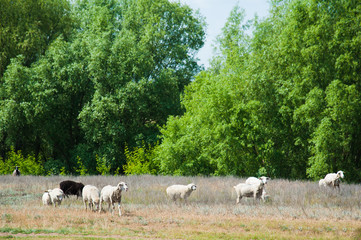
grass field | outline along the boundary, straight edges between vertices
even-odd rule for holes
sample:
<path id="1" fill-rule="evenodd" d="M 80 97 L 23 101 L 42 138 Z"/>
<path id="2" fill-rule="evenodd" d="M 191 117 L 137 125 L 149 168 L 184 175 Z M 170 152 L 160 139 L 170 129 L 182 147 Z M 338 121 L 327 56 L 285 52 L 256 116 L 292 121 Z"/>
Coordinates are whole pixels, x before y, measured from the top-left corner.
<path id="1" fill-rule="evenodd" d="M 361 239 L 361 185 L 342 184 L 340 193 L 327 189 L 319 189 L 318 184 L 314 182 L 304 181 L 272 180 L 265 186 L 270 198 L 268 202 L 255 202 L 251 199 L 242 199 L 240 204 L 236 205 L 236 197 L 233 186 L 246 179 L 231 177 L 187 177 L 147 176 L 97 176 L 75 177 L 54 176 L 50 177 L 23 176 L 19 177 L 0 176 L 0 238 L 41 239 Z M 65 199 L 60 207 L 43 206 L 41 199 L 44 190 L 58 187 L 60 182 L 67 179 L 94 185 L 100 189 L 107 184 L 115 185 L 120 181 L 126 181 L 130 190 L 123 195 L 122 216 L 112 215 L 107 211 L 100 213 L 85 211 L 82 201 L 74 196 Z M 197 190 L 189 197 L 188 204 L 175 205 L 167 198 L 165 192 L 166 187 L 173 184 L 187 184 L 193 182 L 197 184 Z"/>

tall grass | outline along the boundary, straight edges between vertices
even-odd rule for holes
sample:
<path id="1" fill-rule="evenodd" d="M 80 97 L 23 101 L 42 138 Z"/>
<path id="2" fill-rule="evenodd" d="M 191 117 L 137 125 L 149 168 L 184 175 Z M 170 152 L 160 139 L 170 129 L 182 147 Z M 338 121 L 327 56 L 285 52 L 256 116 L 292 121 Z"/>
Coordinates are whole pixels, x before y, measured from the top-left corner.
<path id="1" fill-rule="evenodd" d="M 0 176 L 0 205 L 18 209 L 33 207 L 41 208 L 41 196 L 45 190 L 57 187 L 61 181 L 68 179 L 96 186 L 100 189 L 106 185 L 115 185 L 120 181 L 126 181 L 130 190 L 123 195 L 123 207 L 126 212 L 148 209 L 163 211 L 169 211 L 175 209 L 183 211 L 191 211 L 201 215 L 232 215 L 262 217 L 281 217 L 301 219 L 328 219 L 361 220 L 361 186 L 353 184 L 341 184 L 341 192 L 330 189 L 320 189 L 316 182 L 304 181 L 292 181 L 280 179 L 272 180 L 265 186 L 270 198 L 267 202 L 261 202 L 250 199 L 242 199 L 240 204 L 236 205 L 236 196 L 233 186 L 245 181 L 245 178 L 227 177 L 180 177 L 143 175 L 141 176 L 83 176 L 79 177 L 67 176 L 53 176 L 49 177 L 37 176 L 23 176 L 19 177 L 5 176 Z M 166 196 L 165 189 L 171 184 L 187 184 L 192 182 L 197 183 L 197 190 L 188 198 L 188 204 L 175 205 Z M 61 208 L 70 208 L 79 210 L 83 208 L 82 201 L 73 197 L 64 200 Z"/>

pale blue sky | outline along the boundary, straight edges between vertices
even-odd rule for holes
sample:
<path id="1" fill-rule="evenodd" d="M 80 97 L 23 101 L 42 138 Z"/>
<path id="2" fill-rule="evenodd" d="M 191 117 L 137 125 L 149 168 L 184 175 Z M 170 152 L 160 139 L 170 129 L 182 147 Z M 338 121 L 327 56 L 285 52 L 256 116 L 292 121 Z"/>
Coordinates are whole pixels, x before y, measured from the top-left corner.
<path id="1" fill-rule="evenodd" d="M 199 51 L 198 56 L 200 63 L 207 67 L 209 66 L 208 62 L 213 54 L 213 49 L 212 45 L 217 36 L 221 33 L 221 30 L 225 23 L 230 13 L 234 6 L 238 4 L 241 8 L 245 10 L 246 16 L 246 20 L 254 18 L 255 14 L 262 18 L 268 15 L 269 5 L 268 0 L 173 0 L 175 1 L 179 1 L 188 5 L 194 9 L 199 9 L 201 15 L 205 17 L 208 25 L 207 30 L 207 36 L 205 44 L 203 48 Z"/>

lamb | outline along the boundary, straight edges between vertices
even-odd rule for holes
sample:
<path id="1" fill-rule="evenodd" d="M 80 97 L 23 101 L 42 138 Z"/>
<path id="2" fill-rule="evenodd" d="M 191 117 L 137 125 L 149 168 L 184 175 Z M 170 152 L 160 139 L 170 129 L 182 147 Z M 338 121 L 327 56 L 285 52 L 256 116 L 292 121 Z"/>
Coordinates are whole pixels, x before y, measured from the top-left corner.
<path id="1" fill-rule="evenodd" d="M 20 167 L 16 166 L 16 169 L 13 171 L 12 176 L 20 176 L 20 172 L 18 168 Z"/>
<path id="2" fill-rule="evenodd" d="M 85 208 L 87 211 L 87 204 L 89 201 L 89 208 L 94 211 L 94 205 L 98 206 L 97 207 L 96 211 L 100 210 L 99 209 L 100 196 L 100 192 L 98 188 L 94 186 L 90 185 L 85 185 L 82 191 L 82 195 Z"/>
<path id="3" fill-rule="evenodd" d="M 271 178 L 263 176 L 259 177 L 261 178 L 251 177 L 249 177 L 246 181 L 245 183 L 248 184 L 258 184 L 261 180 L 264 184 L 268 184 L 267 183 Z M 266 195 L 265 186 L 263 188 L 261 197 L 264 202 L 267 199 L 268 195 Z"/>
<path id="4" fill-rule="evenodd" d="M 326 186 L 333 187 L 333 189 L 338 188 L 338 190 L 340 190 L 340 186 L 339 186 L 341 181 L 340 178 L 344 178 L 344 174 L 343 171 L 339 171 L 336 173 L 331 173 L 327 174 L 323 180 L 323 181 L 320 180 L 319 184 L 321 187 L 320 182 L 322 183 L 322 186 Z"/>
<path id="5" fill-rule="evenodd" d="M 242 198 L 243 197 L 252 197 L 252 195 L 255 200 L 258 199 L 260 199 L 262 195 L 264 184 L 263 180 L 258 183 L 252 184 L 243 183 L 237 184 L 239 185 L 234 186 L 234 188 L 237 194 L 236 204 L 238 204 Z"/>
<path id="6" fill-rule="evenodd" d="M 52 189 L 50 189 L 44 192 L 42 199 L 44 205 L 49 205 L 54 204 L 54 207 L 56 207 L 56 204 L 61 205 L 61 203 L 64 197 L 65 196 L 63 191 L 59 188 L 55 188 L 51 190 Z M 49 200 L 50 197 L 50 202 Z"/>
<path id="7" fill-rule="evenodd" d="M 67 195 L 76 195 L 77 197 L 77 199 L 82 196 L 82 191 L 85 185 L 79 182 L 75 182 L 70 180 L 65 180 L 67 181 L 63 181 L 60 183 L 60 187 L 67 197 L 69 196 Z"/>
<path id="8" fill-rule="evenodd" d="M 192 192 L 196 190 L 197 186 L 193 183 L 186 185 L 175 185 L 169 186 L 166 190 L 168 196 L 169 196 L 175 203 L 177 199 L 184 199 L 185 202 Z"/>
<path id="9" fill-rule="evenodd" d="M 120 207 L 121 199 L 121 195 L 122 191 L 127 191 L 128 189 L 128 187 L 126 183 L 124 182 L 120 182 L 117 186 L 113 186 L 109 185 L 105 186 L 101 191 L 100 195 L 99 212 L 100 213 L 102 209 L 102 202 L 108 202 L 108 209 L 110 212 L 110 207 L 112 204 L 112 210 L 113 208 L 112 215 L 115 208 L 114 203 L 118 203 L 118 206 L 119 216 L 121 216 L 121 205 Z"/>

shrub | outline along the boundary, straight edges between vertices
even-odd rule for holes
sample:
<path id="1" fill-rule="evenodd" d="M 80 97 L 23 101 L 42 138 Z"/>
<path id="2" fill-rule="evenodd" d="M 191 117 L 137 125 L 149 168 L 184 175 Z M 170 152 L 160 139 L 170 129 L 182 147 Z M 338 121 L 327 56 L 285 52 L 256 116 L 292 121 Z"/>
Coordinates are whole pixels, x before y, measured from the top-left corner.
<path id="1" fill-rule="evenodd" d="M 109 175 L 110 173 L 111 165 L 107 160 L 105 157 L 99 157 L 97 154 L 96 156 L 96 164 L 97 162 L 96 170 L 102 175 Z"/>
<path id="2" fill-rule="evenodd" d="M 37 160 L 35 156 L 33 155 L 29 155 L 26 157 L 24 157 L 19 149 L 16 153 L 14 149 L 15 148 L 11 148 L 11 151 L 7 153 L 7 155 L 5 161 L 0 161 L 0 174 L 4 175 L 7 174 L 11 174 L 15 168 L 15 165 L 19 167 L 22 175 L 44 175 L 45 171 L 43 166 L 41 162 Z"/>
<path id="3" fill-rule="evenodd" d="M 130 175 L 134 174 L 137 175 L 146 174 L 150 174 L 154 175 L 158 173 L 159 168 L 155 162 L 153 160 L 153 155 L 154 149 L 155 147 L 150 146 L 147 148 L 143 142 L 143 147 L 136 147 L 131 151 L 130 152 L 128 146 L 125 147 L 126 165 L 123 166 L 124 172 L 126 175 Z"/>

